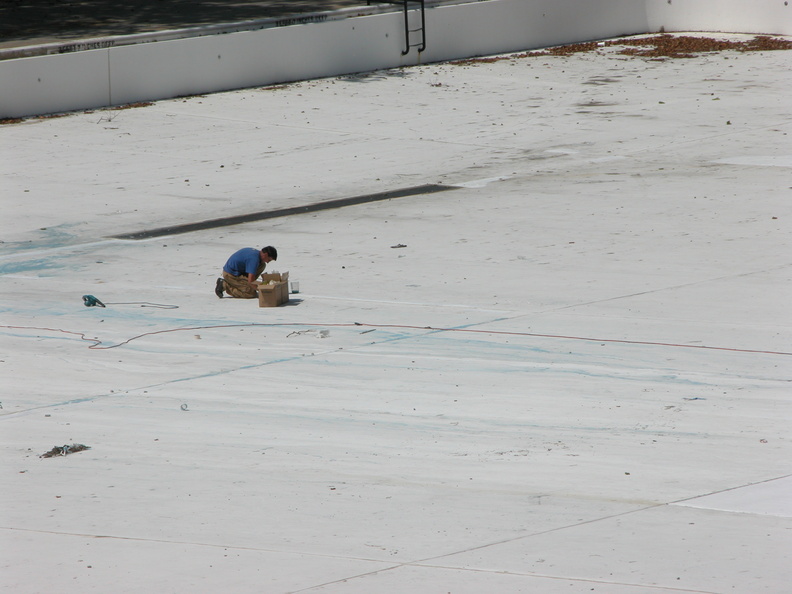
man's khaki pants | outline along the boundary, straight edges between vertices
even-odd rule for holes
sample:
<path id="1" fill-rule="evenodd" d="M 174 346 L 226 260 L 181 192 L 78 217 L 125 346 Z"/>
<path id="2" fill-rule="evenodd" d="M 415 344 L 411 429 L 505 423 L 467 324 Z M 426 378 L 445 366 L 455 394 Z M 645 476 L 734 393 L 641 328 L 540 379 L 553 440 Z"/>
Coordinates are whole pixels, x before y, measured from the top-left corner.
<path id="1" fill-rule="evenodd" d="M 235 276 L 223 271 L 222 275 L 224 280 L 224 290 L 229 296 L 237 298 L 257 298 L 257 293 L 256 288 L 249 283 L 247 275 Z M 254 279 L 258 279 L 260 275 L 265 269 L 265 264 L 262 263 L 257 271 Z"/>

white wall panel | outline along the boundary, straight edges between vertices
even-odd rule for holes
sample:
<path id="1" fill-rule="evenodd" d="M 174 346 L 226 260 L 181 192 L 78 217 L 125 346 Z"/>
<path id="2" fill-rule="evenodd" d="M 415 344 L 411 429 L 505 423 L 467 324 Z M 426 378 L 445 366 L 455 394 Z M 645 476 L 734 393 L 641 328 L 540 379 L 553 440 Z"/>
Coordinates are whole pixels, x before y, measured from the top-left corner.
<path id="1" fill-rule="evenodd" d="M 622 35 L 646 32 L 647 24 L 645 6 L 643 0 L 548 0 L 542 1 L 502 0 L 498 2 L 481 2 L 458 6 L 441 6 L 427 13 L 429 46 L 423 56 L 424 61 L 435 61 L 524 50 Z"/>
<path id="2" fill-rule="evenodd" d="M 648 24 L 650 32 L 656 32 L 662 28 L 666 31 L 698 31 L 775 34 L 792 35 L 792 1 L 788 0 L 646 0 Z"/>
<path id="3" fill-rule="evenodd" d="M 108 56 L 105 50 L 94 50 L 80 53 L 25 58 L 0 62 L 0 117 L 15 117 L 64 111 L 107 105 L 109 101 L 109 83 Z"/>
<path id="4" fill-rule="evenodd" d="M 401 62 L 399 37 L 395 35 L 403 21 L 400 14 L 393 14 L 214 36 L 120 47 L 109 49 L 112 78 L 112 102 L 118 104 L 153 98 L 163 98 L 248 87 L 398 66 Z"/>

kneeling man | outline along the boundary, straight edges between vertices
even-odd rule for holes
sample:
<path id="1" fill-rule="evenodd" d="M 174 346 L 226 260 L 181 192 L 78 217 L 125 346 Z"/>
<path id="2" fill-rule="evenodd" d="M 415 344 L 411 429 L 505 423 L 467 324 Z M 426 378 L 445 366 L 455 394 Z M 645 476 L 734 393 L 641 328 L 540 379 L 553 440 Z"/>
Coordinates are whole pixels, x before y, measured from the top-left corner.
<path id="1" fill-rule="evenodd" d="M 259 250 L 252 248 L 243 248 L 232 254 L 223 268 L 222 278 L 217 279 L 215 290 L 216 295 L 221 299 L 225 291 L 230 297 L 243 298 L 257 298 L 258 283 L 255 282 L 264 271 L 266 264 L 277 259 L 277 250 L 270 245 Z"/>

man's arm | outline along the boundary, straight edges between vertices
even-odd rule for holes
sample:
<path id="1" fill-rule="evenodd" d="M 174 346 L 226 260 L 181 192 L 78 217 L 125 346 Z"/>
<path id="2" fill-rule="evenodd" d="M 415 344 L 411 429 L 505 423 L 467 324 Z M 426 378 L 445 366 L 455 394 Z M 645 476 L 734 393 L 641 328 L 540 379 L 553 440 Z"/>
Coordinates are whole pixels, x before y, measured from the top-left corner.
<path id="1" fill-rule="evenodd" d="M 258 286 L 256 285 L 259 284 L 255 282 L 256 276 L 253 274 L 251 273 L 247 275 L 248 277 L 248 282 L 252 285 Z"/>

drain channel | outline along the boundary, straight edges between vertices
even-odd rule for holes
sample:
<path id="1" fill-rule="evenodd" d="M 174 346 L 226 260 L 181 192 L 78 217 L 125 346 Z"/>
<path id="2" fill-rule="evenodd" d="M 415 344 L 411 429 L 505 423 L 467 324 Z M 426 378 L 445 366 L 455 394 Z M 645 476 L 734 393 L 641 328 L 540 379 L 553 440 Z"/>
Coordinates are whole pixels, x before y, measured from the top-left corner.
<path id="1" fill-rule="evenodd" d="M 127 239 L 138 240 L 170 235 L 180 234 L 258 221 L 268 219 L 308 213 L 360 204 L 416 195 L 428 194 L 457 189 L 456 187 L 433 184 L 427 184 L 419 186 L 384 192 L 333 200 L 301 206 L 253 213 L 165 227 L 112 236 L 116 239 Z"/>

